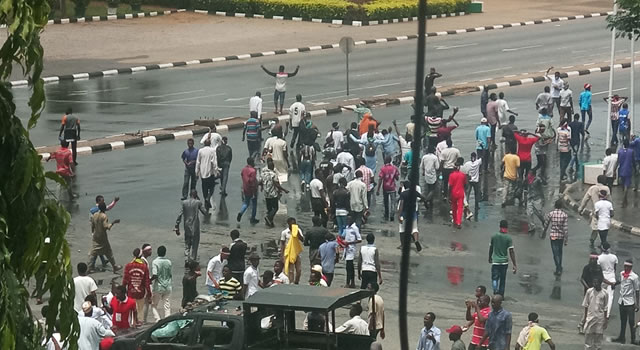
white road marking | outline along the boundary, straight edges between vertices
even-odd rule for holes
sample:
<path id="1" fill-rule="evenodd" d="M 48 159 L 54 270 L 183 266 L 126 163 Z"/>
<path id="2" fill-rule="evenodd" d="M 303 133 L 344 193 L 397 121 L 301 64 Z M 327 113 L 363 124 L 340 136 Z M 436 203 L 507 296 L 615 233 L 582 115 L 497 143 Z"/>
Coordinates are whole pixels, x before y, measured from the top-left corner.
<path id="1" fill-rule="evenodd" d="M 248 97 L 240 97 L 238 98 L 228 98 L 224 100 L 224 102 L 237 101 L 249 99 Z"/>
<path id="2" fill-rule="evenodd" d="M 374 95 L 371 97 L 378 97 L 387 96 L 390 94 L 385 93 L 383 94 Z"/>
<path id="3" fill-rule="evenodd" d="M 532 46 L 528 46 L 513 48 L 508 48 L 502 49 L 502 52 L 510 52 L 522 50 L 536 48 L 544 46 L 542 45 L 530 45 Z"/>
<path id="4" fill-rule="evenodd" d="M 602 92 L 598 92 L 591 94 L 594 95 L 608 94 L 608 91 L 600 91 Z M 620 91 L 628 89 L 626 87 L 624 88 L 613 89 L 612 92 Z"/>
<path id="5" fill-rule="evenodd" d="M 121 88 L 107 89 L 103 90 L 87 91 L 74 91 L 68 94 L 68 96 L 76 96 L 85 95 L 93 93 L 110 92 L 110 91 L 125 90 L 130 88 L 128 87 L 119 87 Z"/>
<path id="6" fill-rule="evenodd" d="M 445 50 L 459 48 L 473 46 L 478 45 L 478 43 L 468 43 L 470 44 L 465 44 L 446 46 L 436 46 L 435 49 L 438 50 Z"/>
<path id="7" fill-rule="evenodd" d="M 415 92 L 415 89 L 409 89 L 411 90 L 406 90 L 400 92 L 402 93 L 406 93 Z"/>
<path id="8" fill-rule="evenodd" d="M 160 98 L 164 97 L 180 95 L 194 93 L 199 92 L 203 92 L 206 90 L 195 90 L 191 91 L 188 91 L 172 93 L 160 95 L 156 95 L 146 96 L 143 98 L 147 99 L 156 98 Z"/>
<path id="9" fill-rule="evenodd" d="M 495 69 L 483 70 L 471 72 L 468 74 L 478 74 L 491 72 L 496 71 L 504 70 L 512 68 L 513 67 L 509 66 L 507 67 L 497 68 Z"/>
<path id="10" fill-rule="evenodd" d="M 192 104 L 156 103 L 134 102 L 107 101 L 96 101 L 74 100 L 56 100 L 48 99 L 47 102 L 54 103 L 70 103 L 93 104 L 116 105 L 120 105 L 124 106 L 128 105 L 137 106 L 152 106 L 175 107 L 184 107 L 207 108 L 228 108 L 241 109 L 245 109 L 248 107 L 245 105 L 237 106 L 221 105 L 199 104 Z"/>
<path id="11" fill-rule="evenodd" d="M 172 100 L 166 101 L 162 101 L 162 103 L 168 103 L 184 101 L 199 99 L 217 96 L 226 95 L 226 93 L 217 93 L 219 94 L 215 94 L 200 96 L 185 98 Z"/>

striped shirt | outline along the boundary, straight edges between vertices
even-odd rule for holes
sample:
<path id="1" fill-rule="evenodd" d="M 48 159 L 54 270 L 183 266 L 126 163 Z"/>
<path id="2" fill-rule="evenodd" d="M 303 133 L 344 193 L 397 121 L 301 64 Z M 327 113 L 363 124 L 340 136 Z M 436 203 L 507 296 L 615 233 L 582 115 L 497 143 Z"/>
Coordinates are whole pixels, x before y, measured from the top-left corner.
<path id="1" fill-rule="evenodd" d="M 229 300 L 234 299 L 236 294 L 240 293 L 242 287 L 239 281 L 232 277 L 228 280 L 223 279 L 219 281 L 219 288 L 223 294 L 223 298 Z"/>
<path id="2" fill-rule="evenodd" d="M 245 123 L 246 136 L 247 140 L 252 141 L 257 141 L 259 138 L 259 133 L 260 123 L 257 119 L 253 118 L 249 118 Z"/>
<path id="3" fill-rule="evenodd" d="M 568 216 L 565 212 L 560 209 L 555 209 L 548 213 L 545 221 L 548 226 L 549 224 L 549 236 L 551 240 L 566 239 L 568 238 Z"/>
<path id="4" fill-rule="evenodd" d="M 473 313 L 474 323 L 473 333 L 471 340 L 471 344 L 475 345 L 479 345 L 484 335 L 485 331 L 485 321 L 479 321 L 478 317 L 477 313 Z M 492 309 L 488 306 L 480 310 L 481 315 L 486 319 Z M 489 338 L 488 337 L 482 345 L 483 347 L 487 347 L 489 342 Z"/>

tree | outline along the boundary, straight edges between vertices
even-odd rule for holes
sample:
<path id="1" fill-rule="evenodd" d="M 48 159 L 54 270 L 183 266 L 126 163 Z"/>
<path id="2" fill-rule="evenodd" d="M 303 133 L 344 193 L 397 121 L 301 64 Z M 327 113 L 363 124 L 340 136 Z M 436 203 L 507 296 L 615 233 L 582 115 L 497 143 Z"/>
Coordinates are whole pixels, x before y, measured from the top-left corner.
<path id="1" fill-rule="evenodd" d="M 52 173 L 45 173 L 39 156 L 29 138 L 28 130 L 35 126 L 45 103 L 44 84 L 41 75 L 43 68 L 43 49 L 40 43 L 40 34 L 47 22 L 49 6 L 46 0 L 8 0 L 0 2 L 0 24 L 7 26 L 7 38 L 0 50 L 0 157 L 0 282 L 0 349 L 37 349 L 41 347 L 43 330 L 33 319 L 29 303 L 29 294 L 25 286 L 37 273 L 44 277 L 44 288 L 50 292 L 49 309 L 46 325 L 46 334 L 51 335 L 56 318 L 60 320 L 61 332 L 73 349 L 77 349 L 79 327 L 73 306 L 74 288 L 71 277 L 70 252 L 65 236 L 70 219 L 69 213 L 51 196 L 46 183 L 47 178 L 60 182 L 61 178 Z M 16 115 L 16 108 L 11 90 L 6 83 L 10 78 L 14 67 L 21 69 L 22 74 L 31 82 L 32 93 L 29 102 L 31 111 L 27 130 Z M 48 236 L 50 243 L 44 244 Z"/>
<path id="2" fill-rule="evenodd" d="M 607 16 L 607 28 L 616 30 L 616 37 L 625 37 L 629 39 L 637 40 L 640 39 L 640 1 L 636 0 L 616 0 L 619 8 L 618 13 Z"/>

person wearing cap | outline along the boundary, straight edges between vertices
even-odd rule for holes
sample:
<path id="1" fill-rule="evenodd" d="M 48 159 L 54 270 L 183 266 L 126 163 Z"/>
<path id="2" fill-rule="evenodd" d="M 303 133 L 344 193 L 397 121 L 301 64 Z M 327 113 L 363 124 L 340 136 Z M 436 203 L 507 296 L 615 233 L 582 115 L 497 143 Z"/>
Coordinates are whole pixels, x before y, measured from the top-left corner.
<path id="1" fill-rule="evenodd" d="M 601 246 L 601 253 L 598 257 L 597 263 L 602 269 L 604 278 L 603 283 L 607 284 L 606 292 L 608 293 L 608 297 L 607 314 L 610 315 L 613 301 L 613 294 L 614 288 L 617 284 L 616 279 L 616 269 L 618 261 L 617 256 L 609 251 L 610 247 L 609 242 L 604 242 Z"/>
<path id="2" fill-rule="evenodd" d="M 546 329 L 540 326 L 539 325 L 539 318 L 537 313 L 533 312 L 528 314 L 528 324 L 523 328 L 518 337 L 515 348 L 517 350 L 540 350 L 543 342 L 546 342 L 549 346 L 551 350 L 555 350 L 556 348 Z"/>
<path id="3" fill-rule="evenodd" d="M 222 278 L 222 272 L 223 268 L 227 265 L 230 252 L 230 249 L 227 247 L 222 247 L 219 254 L 210 259 L 207 265 L 206 276 L 206 285 L 208 289 L 208 295 L 214 295 L 220 292 L 219 282 Z"/>
<path id="4" fill-rule="evenodd" d="M 424 326 L 421 331 L 416 350 L 440 350 L 440 340 L 441 332 L 438 328 L 434 326 L 436 315 L 432 312 L 427 312 L 423 319 L 423 324 Z"/>
<path id="5" fill-rule="evenodd" d="M 343 148 L 343 144 L 345 141 L 345 137 L 343 133 L 339 128 L 339 122 L 334 122 L 331 124 L 332 128 L 327 134 L 325 140 L 327 145 L 332 143 L 332 147 L 334 147 L 337 153 L 341 152 Z"/>
<path id="6" fill-rule="evenodd" d="M 580 94 L 579 98 L 579 102 L 582 122 L 585 123 L 585 115 L 589 114 L 588 115 L 588 120 L 585 126 L 585 133 L 589 134 L 588 130 L 590 125 L 592 121 L 592 94 L 591 89 L 592 85 L 588 83 L 584 83 L 584 91 Z"/>
<path id="7" fill-rule="evenodd" d="M 138 315 L 144 315 L 144 306 L 147 300 L 150 302 L 152 298 L 149 269 L 141 258 L 141 253 L 140 248 L 135 248 L 133 251 L 133 260 L 125 265 L 122 285 L 126 287 L 127 291 L 127 296 L 135 300 Z"/>
<path id="8" fill-rule="evenodd" d="M 245 300 L 249 297 L 257 292 L 262 287 L 262 283 L 260 280 L 260 276 L 258 268 L 260 261 L 260 257 L 257 252 L 253 252 L 249 255 L 249 259 L 250 265 L 246 269 L 244 273 L 243 280 L 244 286 L 243 284 L 244 298 Z"/>
<path id="9" fill-rule="evenodd" d="M 159 256 L 152 261 L 151 278 L 153 283 L 152 288 L 152 310 L 156 323 L 161 319 L 158 309 L 158 304 L 162 301 L 164 311 L 163 318 L 168 317 L 171 313 L 171 307 L 170 300 L 172 289 L 172 261 L 166 258 L 166 246 L 161 246 L 157 248 L 157 255 Z"/>
<path id="10" fill-rule="evenodd" d="M 113 325 L 112 321 L 112 317 L 106 313 L 103 309 L 93 305 L 91 301 L 88 300 L 83 302 L 82 307 L 82 312 L 78 315 L 94 319 L 99 322 L 107 329 L 111 329 L 112 325 Z M 89 297 L 86 299 L 90 299 Z"/>
<path id="11" fill-rule="evenodd" d="M 221 171 L 220 175 L 221 179 L 220 192 L 221 196 L 227 196 L 226 189 L 227 185 L 229 176 L 229 171 L 233 156 L 232 152 L 232 148 L 228 144 L 228 140 L 227 136 L 223 136 L 220 145 L 216 149 L 217 158 L 218 166 L 220 167 Z"/>
<path id="12" fill-rule="evenodd" d="M 491 135 L 491 130 L 488 124 L 487 118 L 483 117 L 480 121 L 480 125 L 476 128 L 475 133 L 475 137 L 477 145 L 476 150 L 478 157 L 482 160 L 484 171 L 486 172 L 488 168 L 488 152 L 489 146 L 492 142 Z"/>
<path id="13" fill-rule="evenodd" d="M 500 220 L 500 232 L 495 234 L 491 239 L 491 242 L 489 250 L 489 263 L 492 264 L 491 273 L 492 285 L 494 294 L 504 296 L 509 259 L 510 257 L 513 264 L 513 273 L 517 273 L 517 266 L 515 256 L 515 251 L 511 237 L 508 233 L 508 224 L 507 220 Z"/>
<path id="14" fill-rule="evenodd" d="M 312 286 L 319 286 L 328 287 L 327 281 L 325 276 L 324 276 L 322 272 L 323 270 L 321 265 L 313 265 L 311 269 L 309 284 Z"/>
<path id="15" fill-rule="evenodd" d="M 608 325 L 609 313 L 607 307 L 609 296 L 602 288 L 602 280 L 598 277 L 594 277 L 592 283 L 593 287 L 589 288 L 585 294 L 582 304 L 584 310 L 584 314 L 581 323 L 583 326 L 582 331 L 585 335 L 585 349 L 589 349 L 602 350 L 603 334 Z"/>
<path id="16" fill-rule="evenodd" d="M 569 120 L 573 114 L 574 109 L 572 96 L 572 92 L 569 88 L 569 82 L 564 82 L 562 90 L 559 93 L 559 110 L 560 120 L 565 119 L 565 115 Z"/>
<path id="17" fill-rule="evenodd" d="M 597 228 L 600 238 L 601 243 L 606 242 L 609 229 L 611 225 L 611 219 L 614 215 L 613 204 L 607 199 L 609 195 L 608 188 L 605 190 L 600 190 L 599 196 L 600 200 L 594 204 L 593 215 L 597 223 Z M 594 241 L 591 241 L 592 246 Z"/>
<path id="18" fill-rule="evenodd" d="M 609 201 L 611 199 L 610 194 L 610 190 L 608 186 L 606 186 L 606 177 L 602 174 L 597 176 L 597 184 L 593 185 L 588 189 L 584 195 L 578 208 L 578 212 L 582 215 L 584 211 L 588 204 L 592 204 L 590 205 L 593 206 L 600 200 L 600 192 L 604 190 L 607 194 L 605 198 Z M 598 234 L 598 221 L 592 212 L 591 219 L 591 225 L 592 233 L 590 239 L 590 246 L 593 250 L 595 240 Z"/>
<path id="19" fill-rule="evenodd" d="M 620 315 L 620 319 L 621 325 L 619 337 L 611 340 L 613 342 L 625 344 L 626 323 L 628 321 L 631 337 L 631 344 L 639 345 L 636 341 L 636 330 L 635 313 L 640 311 L 640 280 L 635 272 L 632 271 L 633 263 L 632 259 L 627 259 L 624 263 L 624 267 L 620 274 L 620 290 L 618 300 Z"/>
<path id="20" fill-rule="evenodd" d="M 447 329 L 446 328 L 446 332 L 449 333 L 449 338 L 452 343 L 451 348 L 451 350 L 466 350 L 466 347 L 464 343 L 461 339 L 461 334 L 462 336 L 463 331 L 461 327 L 457 325 L 454 325 Z"/>
<path id="21" fill-rule="evenodd" d="M 563 203 L 562 199 L 557 199 L 554 205 L 554 210 L 548 213 L 545 219 L 544 228 L 549 230 L 549 236 L 551 243 L 553 258 L 555 265 L 555 275 L 560 276 L 563 271 L 562 263 L 563 255 L 563 246 L 568 245 L 568 214 L 563 209 Z"/>

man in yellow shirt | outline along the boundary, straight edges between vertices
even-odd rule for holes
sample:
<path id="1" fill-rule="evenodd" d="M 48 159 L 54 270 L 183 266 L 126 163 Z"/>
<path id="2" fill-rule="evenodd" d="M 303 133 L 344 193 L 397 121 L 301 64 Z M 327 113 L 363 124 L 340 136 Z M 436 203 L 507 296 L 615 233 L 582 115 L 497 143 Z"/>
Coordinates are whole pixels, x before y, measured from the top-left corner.
<path id="1" fill-rule="evenodd" d="M 551 339 L 546 329 L 538 325 L 538 313 L 530 313 L 528 316 L 528 325 L 523 328 L 519 335 L 515 349 L 518 350 L 540 350 L 543 342 L 546 342 L 549 346 L 551 350 L 555 350 L 555 345 Z"/>
<path id="2" fill-rule="evenodd" d="M 511 205 L 514 204 L 515 198 L 515 194 L 517 187 L 518 173 L 518 169 L 520 166 L 520 158 L 517 156 L 516 151 L 513 146 L 507 148 L 506 153 L 502 161 L 502 167 L 504 171 L 503 176 L 503 180 L 505 184 L 504 191 L 504 200 L 502 204 L 503 209 L 507 204 Z"/>

